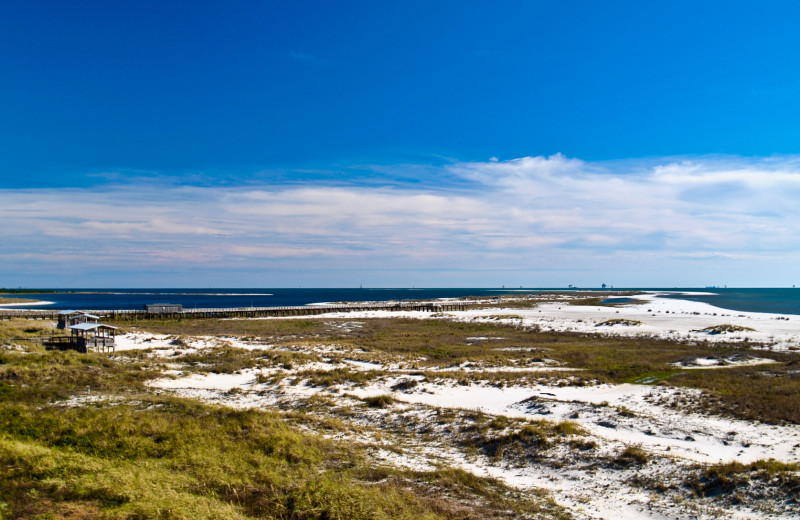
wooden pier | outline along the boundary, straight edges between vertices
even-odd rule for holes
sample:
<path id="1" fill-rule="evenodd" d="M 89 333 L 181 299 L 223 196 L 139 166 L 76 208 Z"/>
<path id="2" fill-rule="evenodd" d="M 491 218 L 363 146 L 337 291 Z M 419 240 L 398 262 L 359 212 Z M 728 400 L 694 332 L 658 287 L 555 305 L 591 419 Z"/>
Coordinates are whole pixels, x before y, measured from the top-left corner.
<path id="1" fill-rule="evenodd" d="M 432 313 L 465 310 L 470 303 L 462 301 L 443 302 L 380 302 L 342 303 L 276 307 L 207 308 L 203 309 L 184 309 L 179 312 L 158 313 L 141 310 L 86 310 L 82 312 L 96 315 L 105 320 L 129 320 L 133 321 L 157 319 L 234 318 L 284 317 L 316 315 L 330 313 L 369 311 L 419 311 Z M 0 319 L 19 318 L 37 320 L 57 320 L 60 310 L 0 309 Z"/>

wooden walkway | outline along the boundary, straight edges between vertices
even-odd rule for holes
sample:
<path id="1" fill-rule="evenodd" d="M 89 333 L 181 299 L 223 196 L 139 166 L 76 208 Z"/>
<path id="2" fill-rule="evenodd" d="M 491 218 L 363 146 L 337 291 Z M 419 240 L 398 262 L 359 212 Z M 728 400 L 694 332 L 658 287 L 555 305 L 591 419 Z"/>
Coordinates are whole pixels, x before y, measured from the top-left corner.
<path id="1" fill-rule="evenodd" d="M 198 318 L 243 318 L 303 316 L 339 312 L 373 311 L 377 310 L 394 311 L 403 311 L 442 312 L 464 310 L 469 303 L 461 301 L 452 302 L 391 302 L 328 304 L 278 307 L 209 308 L 205 309 L 185 309 L 181 312 L 163 313 L 152 313 L 142 310 L 86 310 L 85 312 L 97 315 L 106 320 L 136 320 Z M 57 320 L 59 310 L 5 309 L 0 309 L 0 319 L 22 318 L 26 319 Z"/>
<path id="2" fill-rule="evenodd" d="M 49 349 L 51 348 L 59 350 L 75 350 L 82 353 L 86 353 L 91 351 L 98 352 L 115 352 L 115 343 L 112 338 L 90 338 L 83 341 L 73 337 L 60 335 L 60 336 L 13 337 L 8 339 L 9 342 L 19 341 L 23 341 L 42 344 Z"/>

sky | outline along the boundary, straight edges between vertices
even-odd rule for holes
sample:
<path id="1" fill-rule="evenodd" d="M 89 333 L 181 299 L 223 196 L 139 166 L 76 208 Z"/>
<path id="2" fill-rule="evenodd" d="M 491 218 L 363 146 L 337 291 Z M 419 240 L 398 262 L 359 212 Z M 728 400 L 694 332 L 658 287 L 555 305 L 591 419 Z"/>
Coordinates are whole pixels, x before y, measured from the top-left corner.
<path id="1" fill-rule="evenodd" d="M 793 2 L 438 1 L 414 2 L 19 1 L 4 0 L 0 12 L 0 287 L 500 287 L 594 287 L 604 283 L 618 287 L 789 286 L 800 283 L 800 138 L 800 5 Z"/>

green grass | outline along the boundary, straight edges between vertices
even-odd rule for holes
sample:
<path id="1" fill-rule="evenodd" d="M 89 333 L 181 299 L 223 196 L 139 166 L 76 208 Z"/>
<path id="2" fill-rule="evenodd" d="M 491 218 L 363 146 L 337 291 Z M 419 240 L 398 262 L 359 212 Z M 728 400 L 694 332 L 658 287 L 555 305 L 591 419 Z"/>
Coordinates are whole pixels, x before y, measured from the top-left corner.
<path id="1" fill-rule="evenodd" d="M 499 434 L 496 430 L 500 426 L 494 419 L 480 415 L 474 417 L 474 422 L 471 427 L 467 428 L 467 435 L 462 438 L 461 445 L 476 449 L 493 459 L 504 459 L 518 460 L 528 458 L 534 458 L 553 447 L 571 437 L 580 437 L 586 434 L 585 430 L 575 423 L 570 421 L 555 422 L 545 420 L 521 422 L 517 421 L 511 422 L 507 419 L 502 421 L 503 427 Z"/>
<path id="2" fill-rule="evenodd" d="M 283 351 L 270 351 L 254 350 L 250 351 L 232 347 L 216 347 L 202 350 L 198 352 L 184 355 L 179 358 L 180 362 L 188 364 L 193 371 L 202 372 L 227 373 L 235 373 L 246 368 L 279 367 L 290 369 L 296 365 L 312 362 L 321 361 L 318 355 Z"/>
<path id="3" fill-rule="evenodd" d="M 785 463 L 771 459 L 755 461 L 749 464 L 743 464 L 736 462 L 717 464 L 706 467 L 692 474 L 686 479 L 685 484 L 698 496 L 703 497 L 734 493 L 740 488 L 747 488 L 769 482 L 782 488 L 790 498 L 797 500 L 800 496 L 800 477 L 797 473 L 800 465 L 793 463 Z"/>
<path id="4" fill-rule="evenodd" d="M 381 395 L 367 397 L 363 399 L 364 403 L 369 407 L 374 408 L 385 408 L 389 406 L 395 402 L 395 399 L 390 395 L 383 394 Z"/>
<path id="5" fill-rule="evenodd" d="M 609 326 L 619 325 L 628 326 L 637 326 L 642 325 L 642 322 L 638 320 L 617 318 L 615 319 L 610 319 L 599 323 L 595 325 L 596 327 Z"/>
<path id="6" fill-rule="evenodd" d="M 25 354 L 0 351 L 0 400 L 12 403 L 48 403 L 66 399 L 74 395 L 99 392 L 111 394 L 138 392 L 142 390 L 144 381 L 156 376 L 157 372 L 150 371 L 141 365 L 133 363 L 122 366 L 101 354 L 80 354 L 74 351 L 56 352 L 30 352 Z"/>
<path id="7" fill-rule="evenodd" d="M 670 379 L 668 384 L 702 389 L 705 393 L 694 402 L 687 403 L 689 407 L 700 413 L 708 413 L 709 410 L 749 420 L 755 420 L 773 424 L 784 423 L 800 423 L 800 378 L 797 373 L 800 363 L 795 355 L 771 353 L 770 356 L 784 363 L 774 365 L 727 368 L 723 370 L 689 370 Z"/>
<path id="8" fill-rule="evenodd" d="M 32 344 L 26 353 L 0 350 L 0 513 L 8 518 L 29 518 L 49 514 L 51 518 L 449 518 L 560 517 L 562 513 L 543 497 L 516 493 L 498 483 L 449 469 L 426 473 L 398 471 L 374 465 L 360 445 L 334 442 L 305 432 L 343 433 L 347 427 L 323 414 L 336 403 L 326 396 L 312 397 L 290 412 L 240 411 L 155 395 L 144 382 L 160 375 L 153 367 L 161 362 L 140 351 L 107 355 L 48 351 Z M 517 372 L 462 373 L 454 368 L 465 361 L 491 366 L 526 366 L 549 359 L 580 370 L 569 384 L 628 382 L 671 385 L 704 390 L 701 397 L 675 406 L 773 423 L 800 423 L 800 355 L 759 351 L 742 344 L 676 343 L 650 338 L 605 338 L 594 335 L 540 332 L 492 323 L 460 323 L 441 320 L 359 319 L 361 326 L 344 330 L 341 320 L 204 320 L 143 321 L 134 325 L 177 336 L 233 335 L 275 345 L 337 345 L 370 360 L 403 362 L 431 380 L 445 378 L 469 384 L 479 379 L 495 385 L 566 377 L 565 373 Z M 562 444 L 584 452 L 597 447 L 574 422 L 530 422 L 475 413 L 458 414 L 442 411 L 436 420 L 454 431 L 453 442 L 477 453 L 511 462 L 546 456 L 548 449 Z M 284 350 L 247 350 L 222 346 L 174 357 L 191 371 L 229 373 L 250 368 L 294 368 L 321 357 Z M 791 489 L 796 467 L 763 462 L 745 467 L 714 467 L 693 481 L 698 495 L 762 478 L 784 478 Z M 339 368 L 301 371 L 288 377 L 315 387 L 367 383 L 388 373 Z M 671 364 L 681 359 L 736 354 L 773 358 L 776 364 L 711 370 L 675 370 Z M 16 320 L 0 323 L 0 344 L 12 337 L 35 337 L 54 333 L 47 323 Z M 638 447 L 628 447 L 609 461 L 623 468 L 648 463 Z M 107 399 L 70 408 L 60 403 L 73 398 L 100 395 Z M 367 407 L 387 407 L 392 404 L 390 395 L 364 400 Z M 273 383 L 285 375 L 281 373 L 258 380 L 260 384 Z M 496 338 L 482 343 L 467 339 L 476 335 Z"/>
<path id="9" fill-rule="evenodd" d="M 159 319 L 135 321 L 123 320 L 107 321 L 125 330 L 133 330 L 140 329 L 158 333 L 180 336 L 189 335 L 236 336 L 245 338 L 269 340 L 274 339 L 311 338 L 318 337 L 329 332 L 329 328 L 321 319 L 273 319 L 239 320 L 206 318 L 185 318 L 183 319 Z"/>
<path id="10" fill-rule="evenodd" d="M 511 294 L 499 294 L 486 302 L 486 297 L 467 298 L 484 302 L 475 304 L 475 308 L 533 308 L 543 302 L 554 302 L 566 305 L 615 307 L 623 305 L 618 303 L 602 303 L 605 299 L 624 297 L 642 293 L 631 291 L 594 291 L 590 294 L 567 291 L 544 291 L 529 295 Z"/>
<path id="11" fill-rule="evenodd" d="M 7 343 L 13 338 L 36 338 L 60 335 L 64 335 L 64 332 L 55 327 L 55 323 L 50 321 L 30 320 L 15 318 L 7 321 L 3 321 L 0 327 L 0 345 Z M 26 343 L 26 345 L 32 345 L 32 343 Z M 19 344 L 19 341 L 14 342 Z"/>
<path id="12" fill-rule="evenodd" d="M 100 354 L 31 350 L 26 352 L 0 351 L 0 518 L 126 518 L 148 519 L 209 518 L 327 519 L 356 519 L 567 518 L 547 497 L 514 491 L 496 482 L 445 468 L 431 472 L 398 471 L 376 465 L 357 442 L 338 442 L 305 432 L 343 428 L 343 424 L 315 416 L 313 407 L 331 404 L 309 400 L 307 410 L 279 411 L 237 410 L 154 394 L 144 383 L 160 374 L 149 367 L 147 358 L 139 355 L 110 357 Z M 263 362 L 282 363 L 297 361 L 291 353 L 269 353 L 220 348 L 189 359 L 194 363 L 212 363 L 216 370 L 234 370 Z M 79 406 L 66 406 L 76 399 L 99 398 Z M 6 322 L 0 331 L 9 333 Z"/>
<path id="13" fill-rule="evenodd" d="M 722 325 L 711 326 L 704 329 L 700 330 L 700 332 L 706 332 L 712 334 L 717 334 L 733 332 L 752 332 L 756 330 L 749 327 L 731 324 L 720 324 Z"/>
<path id="14" fill-rule="evenodd" d="M 686 375 L 688 371 L 682 370 L 661 370 L 663 371 L 658 371 L 638 374 L 624 381 L 627 383 L 638 384 L 652 385 L 667 381 L 676 376 Z"/>
<path id="15" fill-rule="evenodd" d="M 99 511 L 112 518 L 354 518 L 447 518 L 434 512 L 424 501 L 400 485 L 367 486 L 359 482 L 366 465 L 358 451 L 309 435 L 299 433 L 274 413 L 228 410 L 175 399 L 151 399 L 138 406 L 126 404 L 59 411 L 34 411 L 18 407 L 6 409 L 0 423 L 5 433 L 0 439 L 1 495 L 12 518 L 47 512 L 80 509 L 88 516 Z M 40 501 L 39 512 L 29 499 L 35 496 Z"/>
<path id="16" fill-rule="evenodd" d="M 357 385 L 362 386 L 374 379 L 386 375 L 384 371 L 364 371 L 354 370 L 347 368 L 336 368 L 331 370 L 313 370 L 301 371 L 296 374 L 297 380 L 306 380 L 307 385 L 313 387 L 326 387 L 349 383 L 353 383 Z"/>
<path id="17" fill-rule="evenodd" d="M 649 454 L 639 446 L 630 445 L 625 447 L 614 459 L 615 464 L 623 467 L 644 465 L 649 461 Z"/>
<path id="18" fill-rule="evenodd" d="M 706 413 L 718 413 L 773 423 L 787 422 L 800 423 L 800 356 L 796 353 L 764 352 L 742 344 L 680 343 L 645 337 L 638 338 L 604 337 L 588 334 L 528 331 L 498 324 L 478 323 L 460 323 L 441 320 L 376 320 L 363 320 L 364 325 L 353 333 L 336 335 L 335 340 L 384 356 L 387 360 L 398 359 L 414 360 L 414 364 L 430 379 L 448 377 L 467 384 L 479 380 L 496 384 L 511 383 L 545 377 L 553 379 L 565 377 L 563 373 L 495 372 L 426 372 L 425 367 L 458 365 L 466 361 L 481 362 L 489 366 L 523 366 L 547 358 L 562 362 L 564 366 L 583 369 L 572 374 L 576 379 L 571 384 L 595 381 L 618 383 L 628 382 L 657 383 L 704 390 L 704 394 L 697 406 Z M 682 359 L 710 356 L 721 357 L 748 354 L 775 359 L 775 365 L 727 368 L 723 370 L 676 370 L 671 364 Z M 467 338 L 476 336 L 503 338 L 472 345 Z"/>

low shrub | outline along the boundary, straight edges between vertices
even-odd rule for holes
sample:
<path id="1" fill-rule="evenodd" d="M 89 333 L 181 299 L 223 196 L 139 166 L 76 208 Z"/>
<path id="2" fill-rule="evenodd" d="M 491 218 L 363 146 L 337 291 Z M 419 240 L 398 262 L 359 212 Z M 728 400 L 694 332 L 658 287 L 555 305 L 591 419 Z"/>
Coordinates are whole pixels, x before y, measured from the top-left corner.
<path id="1" fill-rule="evenodd" d="M 395 402 L 395 400 L 392 396 L 385 394 L 380 395 L 367 397 L 363 399 L 367 406 L 373 408 L 385 408 L 389 406 Z"/>
<path id="2" fill-rule="evenodd" d="M 595 327 L 608 326 L 620 325 L 627 326 L 638 326 L 644 324 L 638 320 L 617 318 L 615 319 L 610 319 L 599 323 L 595 325 Z"/>
<path id="3" fill-rule="evenodd" d="M 648 453 L 640 447 L 631 445 L 626 447 L 618 454 L 614 460 L 615 464 L 622 466 L 642 465 L 647 463 L 649 459 Z"/>
<path id="4" fill-rule="evenodd" d="M 749 327 L 731 324 L 723 324 L 719 325 L 711 326 L 698 331 L 708 333 L 713 335 L 732 332 L 753 332 L 756 330 Z"/>

